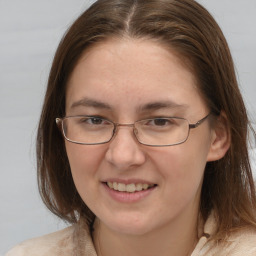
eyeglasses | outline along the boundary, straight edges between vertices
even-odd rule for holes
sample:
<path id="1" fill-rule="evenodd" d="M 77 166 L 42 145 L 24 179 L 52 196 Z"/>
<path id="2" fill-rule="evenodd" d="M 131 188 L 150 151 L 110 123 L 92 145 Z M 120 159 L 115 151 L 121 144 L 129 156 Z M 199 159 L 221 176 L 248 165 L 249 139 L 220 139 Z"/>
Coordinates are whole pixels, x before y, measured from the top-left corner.
<path id="1" fill-rule="evenodd" d="M 190 129 L 194 129 L 204 122 L 208 118 L 210 114 L 209 114 L 194 124 L 190 124 L 187 119 L 178 117 L 161 117 L 139 120 L 132 124 L 125 124 L 115 123 L 109 120 L 95 116 L 86 116 L 82 115 L 76 116 L 69 116 L 62 118 L 56 118 L 56 123 L 62 130 L 62 132 L 66 140 L 77 144 L 90 145 L 94 145 L 108 143 L 113 138 L 120 127 L 131 127 L 135 136 L 139 143 L 149 146 L 154 146 L 156 147 L 177 145 L 185 142 L 189 135 Z"/>

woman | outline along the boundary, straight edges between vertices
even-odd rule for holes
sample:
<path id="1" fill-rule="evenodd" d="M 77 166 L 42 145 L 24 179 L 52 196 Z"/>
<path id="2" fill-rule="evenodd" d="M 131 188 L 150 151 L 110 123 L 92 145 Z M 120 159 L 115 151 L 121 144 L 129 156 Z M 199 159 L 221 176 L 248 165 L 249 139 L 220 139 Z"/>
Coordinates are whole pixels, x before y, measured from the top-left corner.
<path id="1" fill-rule="evenodd" d="M 247 140 L 249 122 L 236 79 L 232 59 L 225 39 L 220 29 L 209 13 L 194 0 L 99 0 L 78 18 L 65 35 L 57 50 L 50 74 L 38 132 L 37 144 L 38 176 L 39 187 L 43 201 L 52 212 L 73 225 L 61 231 L 25 242 L 11 250 L 8 255 L 98 255 L 102 256 L 129 255 L 193 256 L 202 255 L 256 255 L 256 195 L 248 157 Z"/>

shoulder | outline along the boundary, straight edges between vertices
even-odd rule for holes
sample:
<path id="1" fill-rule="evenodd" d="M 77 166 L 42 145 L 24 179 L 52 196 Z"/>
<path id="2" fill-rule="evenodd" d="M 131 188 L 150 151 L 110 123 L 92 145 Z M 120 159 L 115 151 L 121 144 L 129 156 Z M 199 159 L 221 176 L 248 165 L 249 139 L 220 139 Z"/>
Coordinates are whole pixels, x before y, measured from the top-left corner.
<path id="1" fill-rule="evenodd" d="M 248 229 L 243 229 L 235 232 L 228 237 L 225 242 L 217 244 L 212 244 L 212 246 L 205 246 L 209 248 L 209 250 L 207 250 L 207 254 L 203 254 L 203 255 L 212 256 L 245 256 L 243 255 L 250 256 L 256 256 L 256 230 L 251 228 L 246 228 Z"/>
<path id="2" fill-rule="evenodd" d="M 74 226 L 69 227 L 64 229 L 50 234 L 45 235 L 41 237 L 31 239 L 21 243 L 17 245 L 4 256 L 33 256 L 52 256 L 61 255 L 63 256 L 68 255 L 72 255 L 73 242 L 73 238 Z"/>
<path id="3" fill-rule="evenodd" d="M 242 256 L 246 254 L 248 256 L 256 256 L 256 230 L 252 228 L 246 228 L 248 229 L 243 229 L 239 231 L 233 233 L 228 240 L 230 250 L 233 254 L 232 255 L 238 256 Z"/>
<path id="4" fill-rule="evenodd" d="M 219 242 L 208 238 L 215 235 L 217 228 L 216 221 L 214 213 L 211 214 L 204 225 L 203 230 L 203 236 L 201 237 L 193 255 L 194 256 L 245 256 L 243 255 L 250 256 L 256 256 L 256 228 L 249 226 L 237 229 L 237 230 L 232 232 L 226 237 L 225 241 Z"/>

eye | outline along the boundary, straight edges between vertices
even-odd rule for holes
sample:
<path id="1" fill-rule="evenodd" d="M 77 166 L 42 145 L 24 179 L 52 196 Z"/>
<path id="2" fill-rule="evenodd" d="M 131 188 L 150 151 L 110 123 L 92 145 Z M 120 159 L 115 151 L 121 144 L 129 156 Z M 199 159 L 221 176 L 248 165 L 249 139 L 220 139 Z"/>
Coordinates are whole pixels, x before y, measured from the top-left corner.
<path id="1" fill-rule="evenodd" d="M 104 121 L 103 119 L 96 117 L 91 117 L 93 118 L 88 118 L 87 122 L 91 124 L 98 125 L 102 124 Z"/>
<path id="2" fill-rule="evenodd" d="M 160 126 L 166 126 L 174 124 L 174 120 L 173 120 L 169 118 L 155 118 L 151 120 L 148 123 L 148 125 L 158 126 L 162 127 Z"/>
<path id="3" fill-rule="evenodd" d="M 92 125 L 108 125 L 110 122 L 100 117 L 84 117 L 80 119 L 80 122 L 85 124 Z"/>
<path id="4" fill-rule="evenodd" d="M 161 119 L 157 118 L 159 119 L 153 119 L 152 121 L 154 125 L 159 126 L 164 126 L 168 124 L 169 122 L 169 121 L 165 119 Z"/>

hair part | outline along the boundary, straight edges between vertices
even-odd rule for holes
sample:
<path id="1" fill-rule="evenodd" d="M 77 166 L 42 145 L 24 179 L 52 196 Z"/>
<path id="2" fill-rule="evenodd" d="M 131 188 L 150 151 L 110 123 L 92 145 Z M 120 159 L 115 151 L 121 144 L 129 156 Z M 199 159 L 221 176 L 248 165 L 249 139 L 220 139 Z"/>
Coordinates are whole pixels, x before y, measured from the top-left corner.
<path id="1" fill-rule="evenodd" d="M 248 154 L 247 142 L 249 122 L 244 104 L 237 82 L 233 62 L 228 45 L 221 30 L 209 12 L 195 1 L 188 0 L 99 0 L 80 16 L 69 29 L 61 41 L 55 55 L 50 73 L 42 112 L 38 130 L 37 145 L 38 181 L 41 197 L 48 208 L 59 217 L 71 223 L 77 222 L 80 217 L 85 219 L 91 224 L 95 216 L 85 204 L 79 195 L 74 184 L 65 148 L 64 140 L 55 123 L 55 118 L 65 116 L 65 93 L 68 80 L 81 55 L 96 44 L 112 38 L 124 38 L 153 40 L 172 50 L 184 59 L 184 64 L 191 68 L 197 80 L 198 87 L 212 113 L 218 115 L 223 111 L 227 118 L 231 136 L 231 144 L 230 148 L 224 157 L 218 161 L 207 163 L 203 182 L 200 206 L 200 212 L 205 220 L 213 209 L 216 213 L 218 228 L 215 239 L 223 239 L 230 231 L 249 225 L 256 227 L 256 202 L 255 189 Z"/>

